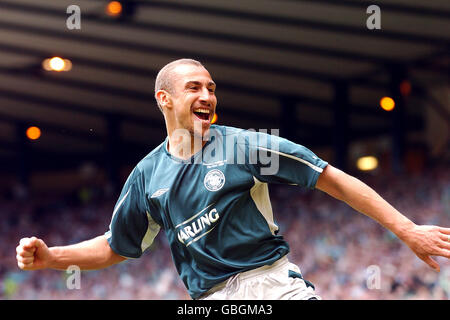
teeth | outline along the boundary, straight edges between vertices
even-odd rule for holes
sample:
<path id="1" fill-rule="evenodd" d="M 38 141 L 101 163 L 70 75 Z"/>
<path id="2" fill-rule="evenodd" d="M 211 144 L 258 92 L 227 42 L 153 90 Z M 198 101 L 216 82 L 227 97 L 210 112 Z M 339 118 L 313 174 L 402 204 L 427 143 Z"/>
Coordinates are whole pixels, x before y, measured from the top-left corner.
<path id="1" fill-rule="evenodd" d="M 196 112 L 209 114 L 210 112 L 210 110 L 206 109 L 198 109 L 193 112 Z"/>

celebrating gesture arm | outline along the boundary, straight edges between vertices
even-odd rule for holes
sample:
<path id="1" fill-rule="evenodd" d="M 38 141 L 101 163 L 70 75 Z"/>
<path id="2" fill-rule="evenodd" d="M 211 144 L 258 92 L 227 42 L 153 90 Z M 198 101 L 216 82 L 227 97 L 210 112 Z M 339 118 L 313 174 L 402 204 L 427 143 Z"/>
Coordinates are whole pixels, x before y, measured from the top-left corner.
<path id="1" fill-rule="evenodd" d="M 113 251 L 110 247 L 106 237 L 103 235 L 90 240 L 84 241 L 77 244 L 66 246 L 48 248 L 44 241 L 35 237 L 21 239 L 16 249 L 16 256 L 18 267 L 24 270 L 36 270 L 48 268 L 54 269 L 65 270 L 71 265 L 76 265 L 83 270 L 91 270 L 104 268 L 120 262 L 126 259 Z"/>
<path id="2" fill-rule="evenodd" d="M 409 247 L 415 254 L 432 268 L 439 272 L 440 269 L 439 264 L 430 256 L 442 256 L 450 259 L 450 228 L 444 228 L 437 226 L 417 225 L 399 212 L 371 188 L 359 180 L 345 173 L 338 169 L 328 165 L 324 170 L 317 181 L 316 188 L 327 193 L 337 199 L 345 202 L 354 209 L 362 213 L 375 220 L 384 227 L 391 231 Z"/>

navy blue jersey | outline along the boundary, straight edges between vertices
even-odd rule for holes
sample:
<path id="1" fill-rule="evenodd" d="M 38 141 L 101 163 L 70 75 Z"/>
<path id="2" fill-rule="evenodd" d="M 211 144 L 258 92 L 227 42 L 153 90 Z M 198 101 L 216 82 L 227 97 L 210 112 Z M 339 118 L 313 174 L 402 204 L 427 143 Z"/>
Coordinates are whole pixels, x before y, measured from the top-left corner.
<path id="1" fill-rule="evenodd" d="M 289 252 L 289 245 L 278 232 L 274 219 L 268 191 L 268 183 L 280 183 L 297 185 L 313 189 L 326 163 L 305 147 L 274 135 L 224 126 L 212 125 L 209 139 L 201 150 L 189 159 L 184 160 L 174 157 L 167 150 L 167 139 L 139 162 L 127 179 L 114 210 L 109 230 L 106 234 L 110 246 L 117 254 L 129 258 L 138 258 L 150 245 L 161 228 L 165 231 L 176 268 L 190 295 L 195 299 L 215 285 L 238 273 L 273 263 Z"/>

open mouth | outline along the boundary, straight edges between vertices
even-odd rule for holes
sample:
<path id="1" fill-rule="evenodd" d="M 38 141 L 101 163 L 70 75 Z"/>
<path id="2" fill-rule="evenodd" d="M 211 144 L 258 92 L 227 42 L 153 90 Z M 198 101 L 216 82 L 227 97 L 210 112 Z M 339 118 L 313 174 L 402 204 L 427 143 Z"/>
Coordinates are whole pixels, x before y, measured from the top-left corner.
<path id="1" fill-rule="evenodd" d="M 198 109 L 194 111 L 194 114 L 197 115 L 195 116 L 201 120 L 206 121 L 210 120 L 209 119 L 210 113 L 210 110 L 208 109 Z"/>

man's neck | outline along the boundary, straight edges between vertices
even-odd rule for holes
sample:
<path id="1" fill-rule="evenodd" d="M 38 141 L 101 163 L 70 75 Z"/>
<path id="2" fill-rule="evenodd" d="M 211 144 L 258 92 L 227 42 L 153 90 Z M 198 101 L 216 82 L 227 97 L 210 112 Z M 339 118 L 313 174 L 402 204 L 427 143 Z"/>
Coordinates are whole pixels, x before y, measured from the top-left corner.
<path id="1" fill-rule="evenodd" d="M 207 140 L 203 140 L 201 137 L 197 137 L 193 135 L 185 135 L 179 136 L 181 135 L 168 134 L 168 142 L 167 149 L 169 153 L 175 157 L 186 160 L 191 157 L 203 148 L 203 147 L 207 142 Z"/>

